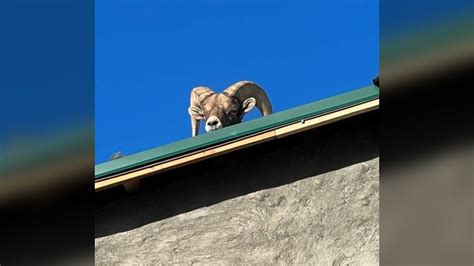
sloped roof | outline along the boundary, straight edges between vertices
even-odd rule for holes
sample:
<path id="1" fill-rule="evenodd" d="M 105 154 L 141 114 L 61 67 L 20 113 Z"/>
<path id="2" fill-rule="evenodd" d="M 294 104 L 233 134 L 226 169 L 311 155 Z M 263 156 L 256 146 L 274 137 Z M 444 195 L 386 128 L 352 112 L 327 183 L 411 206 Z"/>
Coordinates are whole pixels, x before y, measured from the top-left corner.
<path id="1" fill-rule="evenodd" d="M 174 160 L 173 167 L 195 160 L 214 156 L 228 151 L 286 135 L 312 128 L 322 123 L 326 123 L 353 115 L 365 110 L 370 110 L 378 106 L 379 88 L 373 84 L 359 89 L 283 111 L 275 113 L 265 117 L 261 117 L 250 121 L 175 142 L 145 151 L 100 164 L 95 166 L 95 173 L 96 191 L 140 176 L 166 170 L 163 166 L 157 166 L 161 163 L 180 158 L 182 161 Z M 323 116 L 340 111 L 338 115 L 333 115 L 325 120 Z M 181 159 L 187 155 L 192 155 L 197 158 L 186 160 Z M 313 119 L 311 123 L 304 124 L 304 120 Z M 320 120 L 313 120 L 319 116 Z M 209 150 L 213 148 L 220 150 Z M 149 169 L 143 171 L 144 167 Z M 370 104 L 360 105 L 370 102 Z M 341 113 L 342 109 L 346 112 Z"/>

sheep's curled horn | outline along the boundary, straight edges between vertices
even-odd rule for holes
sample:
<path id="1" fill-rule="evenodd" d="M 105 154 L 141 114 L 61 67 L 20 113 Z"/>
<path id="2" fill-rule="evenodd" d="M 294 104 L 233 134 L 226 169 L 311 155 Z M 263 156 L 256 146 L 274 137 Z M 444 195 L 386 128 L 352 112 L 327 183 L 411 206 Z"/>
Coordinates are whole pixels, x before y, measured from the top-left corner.
<path id="1" fill-rule="evenodd" d="M 242 81 L 234 84 L 225 89 L 223 93 L 227 94 L 230 96 L 234 96 L 242 102 L 251 97 L 256 98 L 256 105 L 259 110 L 264 117 L 272 113 L 272 108 L 271 103 L 267 95 L 263 89 L 254 82 L 246 81 Z"/>
<path id="2" fill-rule="evenodd" d="M 248 81 L 240 81 L 230 86 L 221 93 L 216 93 L 207 87 L 197 87 L 192 90 L 189 111 L 191 117 L 193 137 L 197 135 L 199 130 L 199 120 L 206 120 L 206 129 L 213 130 L 241 122 L 243 115 L 249 111 L 256 105 L 262 115 L 266 116 L 272 113 L 272 106 L 268 96 L 262 88 L 254 82 Z M 238 109 L 238 115 L 233 115 L 232 111 Z M 216 121 L 216 125 L 209 126 L 209 124 Z"/>

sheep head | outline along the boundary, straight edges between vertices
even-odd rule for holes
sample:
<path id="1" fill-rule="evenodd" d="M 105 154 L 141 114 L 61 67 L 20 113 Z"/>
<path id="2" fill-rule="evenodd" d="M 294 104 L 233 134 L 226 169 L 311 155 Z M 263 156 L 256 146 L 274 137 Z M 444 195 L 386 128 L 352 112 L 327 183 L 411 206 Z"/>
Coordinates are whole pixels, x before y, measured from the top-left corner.
<path id="1" fill-rule="evenodd" d="M 272 113 L 272 107 L 269 99 L 267 95 L 261 87 L 254 83 L 249 81 L 240 81 L 230 86 L 221 93 L 216 93 L 207 87 L 197 87 L 192 89 L 190 102 L 190 106 L 188 110 L 191 117 L 192 131 L 192 137 L 198 135 L 199 131 L 199 121 L 204 119 L 206 132 L 215 130 L 232 125 L 236 124 L 241 122 L 245 114 L 252 110 L 256 106 L 264 117 Z"/>

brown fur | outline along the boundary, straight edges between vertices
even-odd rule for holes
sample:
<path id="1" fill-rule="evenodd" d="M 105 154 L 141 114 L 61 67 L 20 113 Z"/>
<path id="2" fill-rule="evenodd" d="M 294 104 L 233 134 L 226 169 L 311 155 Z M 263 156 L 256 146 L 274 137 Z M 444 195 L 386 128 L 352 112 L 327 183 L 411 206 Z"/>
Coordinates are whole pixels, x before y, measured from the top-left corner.
<path id="1" fill-rule="evenodd" d="M 244 114 L 250 111 L 257 103 L 255 96 L 259 96 L 261 100 L 263 95 L 265 96 L 258 106 L 264 116 L 272 112 L 270 103 L 267 96 L 259 86 L 252 82 L 246 81 L 241 81 L 230 86 L 222 93 L 216 93 L 207 87 L 197 87 L 193 89 L 191 93 L 190 106 L 188 110 L 191 117 L 192 130 L 193 136 L 198 135 L 199 129 L 199 120 L 206 120 L 206 130 L 215 130 L 224 127 L 230 126 L 241 122 Z M 245 87 L 245 91 L 244 96 L 235 94 Z"/>

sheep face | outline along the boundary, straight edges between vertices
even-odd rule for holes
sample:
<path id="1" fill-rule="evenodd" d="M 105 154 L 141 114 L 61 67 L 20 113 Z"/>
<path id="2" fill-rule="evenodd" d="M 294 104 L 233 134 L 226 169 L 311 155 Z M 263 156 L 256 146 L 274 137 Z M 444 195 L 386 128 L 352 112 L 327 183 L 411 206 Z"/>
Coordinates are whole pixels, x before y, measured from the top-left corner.
<path id="1" fill-rule="evenodd" d="M 230 86 L 221 93 L 215 93 L 210 88 L 202 86 L 196 87 L 192 89 L 188 111 L 191 117 L 192 137 L 199 135 L 199 128 L 200 120 L 204 120 L 206 132 L 216 130 L 228 126 L 236 124 L 241 122 L 244 115 L 256 106 L 264 117 L 272 113 L 272 107 L 269 99 L 263 89 L 253 82 L 249 81 L 240 81 Z"/>
<path id="2" fill-rule="evenodd" d="M 205 128 L 206 132 L 208 132 L 239 123 L 240 123 L 242 119 L 244 114 L 250 111 L 255 105 L 255 98 L 246 99 L 242 104 L 239 99 L 222 93 L 214 93 L 205 98 L 201 103 L 201 115 L 203 120 L 205 120 Z"/>

